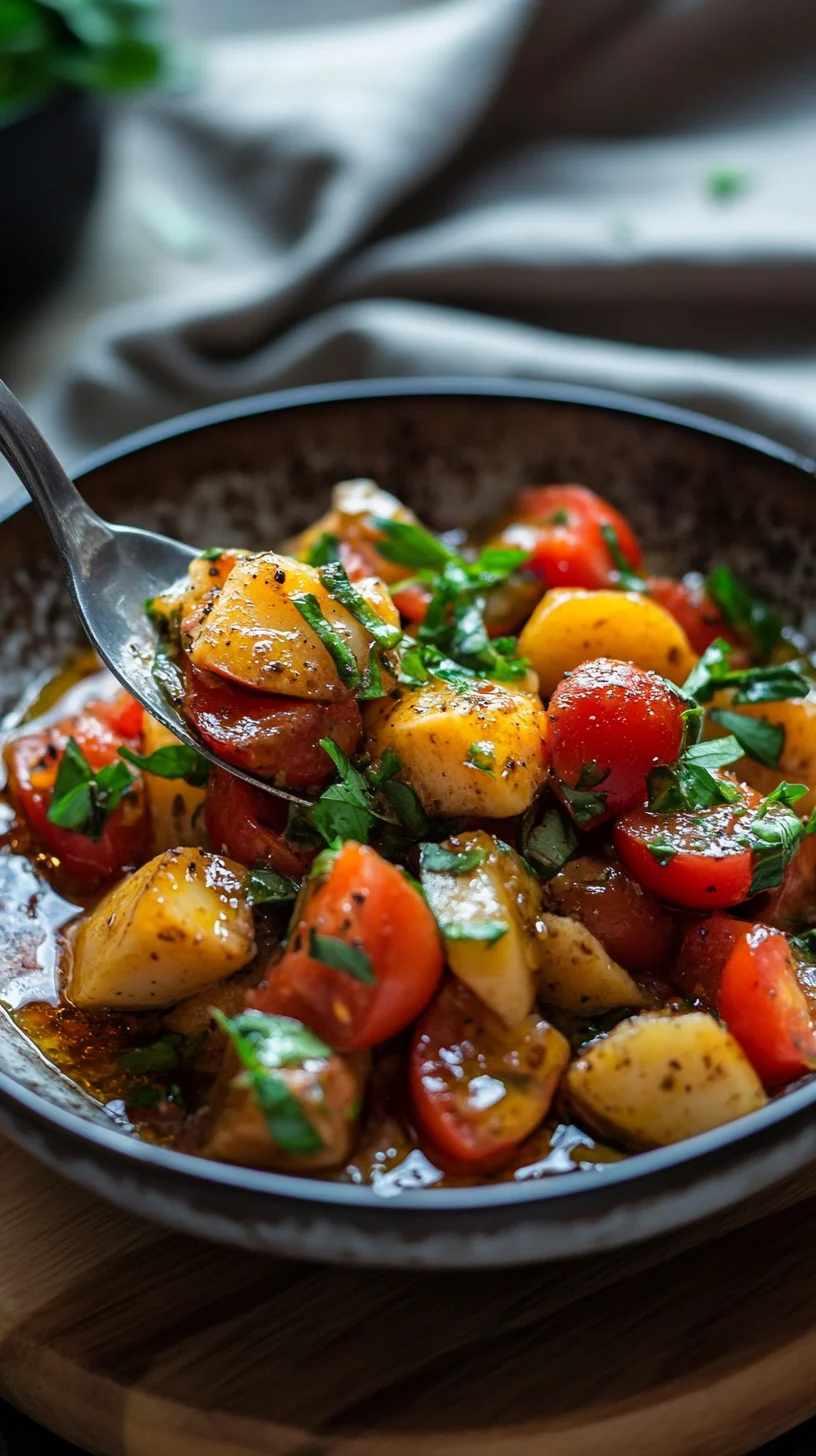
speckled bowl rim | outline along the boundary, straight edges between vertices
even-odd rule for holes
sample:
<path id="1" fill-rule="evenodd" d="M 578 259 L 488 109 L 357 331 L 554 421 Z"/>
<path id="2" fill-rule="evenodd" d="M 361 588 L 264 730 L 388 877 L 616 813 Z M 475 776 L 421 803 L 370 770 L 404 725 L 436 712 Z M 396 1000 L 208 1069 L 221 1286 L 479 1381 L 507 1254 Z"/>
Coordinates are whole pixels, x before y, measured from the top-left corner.
<path id="1" fill-rule="evenodd" d="M 369 1210 L 437 1214 L 506 1208 L 565 1199 L 581 1206 L 634 1184 L 660 1183 L 665 1173 L 696 1162 L 707 1173 L 721 1152 L 752 1141 L 766 1152 L 780 1124 L 801 1125 L 816 1102 L 816 1079 L 737 1121 L 666 1148 L 644 1152 L 604 1169 L 603 1175 L 532 1179 L 522 1182 L 449 1189 L 404 1190 L 396 1197 L 385 1198 L 369 1186 L 337 1183 L 213 1162 L 156 1146 L 88 1122 L 78 1115 L 59 1108 L 0 1070 L 0 1099 L 18 1104 L 39 1121 L 134 1168 L 145 1166 L 196 1182 L 330 1208 Z M 492 379 L 403 377 L 298 387 L 223 403 L 178 416 L 120 439 L 86 457 L 73 472 L 76 481 L 121 458 L 181 436 L 238 419 L 276 412 L 365 400 L 414 399 L 437 397 L 539 401 L 613 412 L 680 427 L 714 439 L 730 441 L 759 455 L 791 466 L 816 479 L 816 461 L 758 433 L 682 408 L 602 389 L 543 381 Z M 31 501 L 22 486 L 0 505 L 0 525 Z"/>

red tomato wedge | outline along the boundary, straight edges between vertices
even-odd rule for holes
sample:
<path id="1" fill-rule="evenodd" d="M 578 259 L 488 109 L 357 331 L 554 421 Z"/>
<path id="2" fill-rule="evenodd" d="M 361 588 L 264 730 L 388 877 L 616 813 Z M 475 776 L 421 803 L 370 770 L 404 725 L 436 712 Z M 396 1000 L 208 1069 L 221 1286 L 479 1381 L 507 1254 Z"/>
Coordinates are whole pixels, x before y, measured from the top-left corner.
<path id="1" fill-rule="evenodd" d="M 642 561 L 640 546 L 629 525 L 616 509 L 592 491 L 580 485 L 530 486 L 519 493 L 512 506 L 513 524 L 502 531 L 502 544 L 532 550 L 529 569 L 549 586 L 570 586 L 594 589 L 610 586 L 616 579 L 616 565 L 603 529 L 613 532 L 622 555 L 634 571 L 638 571 Z"/>
<path id="2" fill-rule="evenodd" d="M 679 580 L 654 576 L 648 579 L 649 591 L 654 600 L 664 607 L 683 629 L 694 651 L 700 655 L 718 638 L 722 638 L 740 652 L 740 660 L 734 659 L 734 665 L 738 667 L 745 656 L 737 639 L 727 626 L 718 608 L 706 592 L 701 578 L 694 574 Z"/>
<path id="3" fill-rule="evenodd" d="M 98 770 L 116 761 L 123 739 L 88 708 L 76 718 L 34 734 L 22 736 L 11 743 L 7 751 L 10 796 L 42 849 L 56 860 L 63 875 L 94 885 L 145 861 L 150 854 L 150 826 L 143 781 L 138 774 L 134 779 L 132 791 L 106 820 L 98 842 L 84 834 L 52 824 L 47 817 L 62 755 L 69 737 L 73 738 L 92 769 Z"/>
<path id="4" fill-rule="evenodd" d="M 392 598 L 401 616 L 411 623 L 418 624 L 424 621 L 432 595 L 430 588 L 419 582 L 411 581 L 392 589 Z"/>
<path id="5" fill-rule="evenodd" d="M 582 664 L 562 679 L 552 696 L 547 714 L 553 786 L 581 827 L 587 828 L 644 803 L 647 796 L 647 775 L 652 768 L 674 762 L 680 753 L 684 731 L 683 713 L 689 704 L 662 678 L 631 663 L 602 658 Z M 591 797 L 574 795 L 574 790 L 593 789 Z M 593 801 L 599 808 L 593 813 Z"/>
<path id="6" fill-rule="evenodd" d="M 437 926 L 421 894 L 400 871 L 369 847 L 349 841 L 337 852 L 325 877 L 311 881 L 299 918 L 282 959 L 273 968 L 268 982 L 250 997 L 250 1004 L 260 1010 L 299 1019 L 338 1051 L 348 1051 L 369 1047 L 396 1035 L 416 1017 L 434 993 L 443 969 L 443 954 Z"/>
<path id="7" fill-rule="evenodd" d="M 741 800 L 737 802 L 698 810 L 672 813 L 637 810 L 623 816 L 614 827 L 614 845 L 624 865 L 639 882 L 660 898 L 687 909 L 700 910 L 730 908 L 748 898 L 753 878 L 753 852 L 736 837 L 745 820 L 745 809 L 757 807 L 762 796 L 744 785 L 740 785 Z"/>
<path id="8" fill-rule="evenodd" d="M 226 761 L 294 790 L 319 789 L 335 768 L 320 744 L 320 738 L 331 738 L 349 757 L 355 753 L 362 737 L 363 727 L 359 706 L 353 698 L 334 702 L 316 702 L 279 695 L 269 695 L 235 685 L 214 674 L 196 669 L 188 663 L 186 669 L 187 690 L 183 709 L 203 739 Z"/>
<path id="9" fill-rule="evenodd" d="M 816 1068 L 816 1033 L 807 1000 L 798 981 L 790 945 L 782 932 L 761 924 L 754 926 L 738 941 L 723 970 L 720 997 L 720 1014 L 765 1084 L 771 1087 L 785 1084 Z"/>
<path id="10" fill-rule="evenodd" d="M 533 1013 L 510 1031 L 463 985 L 452 978 L 447 980 L 416 1028 L 410 1054 L 410 1081 L 413 1110 L 419 1129 L 430 1144 L 432 1154 L 457 1167 L 486 1169 L 500 1165 L 545 1118 L 570 1055 L 569 1043 L 559 1032 Z"/>
<path id="11" fill-rule="evenodd" d="M 750 927 L 750 922 L 741 921 L 723 913 L 717 913 L 691 925 L 684 936 L 671 981 L 684 995 L 700 1000 L 709 1010 L 716 1011 L 719 1004 L 723 970 L 738 941 L 745 935 Z"/>
<path id="12" fill-rule="evenodd" d="M 129 741 L 134 745 L 140 741 L 143 732 L 144 712 L 142 705 L 128 693 L 123 692 L 108 700 L 95 700 L 87 703 L 85 711 L 108 725 L 114 734 L 124 741 Z"/>
<path id="13" fill-rule="evenodd" d="M 227 771 L 213 768 L 208 779 L 204 812 L 206 829 L 212 850 L 250 867 L 265 866 L 273 868 L 284 875 L 300 879 L 314 856 L 312 852 L 300 852 L 288 844 L 283 833 L 287 819 L 287 807 L 285 803 L 242 781 Z"/>
<path id="14" fill-rule="evenodd" d="M 614 960 L 635 975 L 664 975 L 673 957 L 679 938 L 678 918 L 636 881 L 621 865 L 587 856 L 582 856 L 571 861 L 546 885 L 547 906 L 560 914 L 580 920 L 594 934 Z"/>

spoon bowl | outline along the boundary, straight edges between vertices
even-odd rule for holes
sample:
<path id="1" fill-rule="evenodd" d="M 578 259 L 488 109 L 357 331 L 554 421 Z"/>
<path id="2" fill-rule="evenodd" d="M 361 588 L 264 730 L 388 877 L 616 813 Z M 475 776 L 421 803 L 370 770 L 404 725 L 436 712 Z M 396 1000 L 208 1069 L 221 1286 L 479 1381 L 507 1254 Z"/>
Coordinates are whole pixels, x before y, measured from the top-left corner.
<path id="1" fill-rule="evenodd" d="M 0 380 L 0 449 L 36 504 L 56 550 L 78 617 L 95 651 L 116 678 L 149 713 L 180 740 L 214 764 L 273 796 L 304 805 L 311 802 L 220 759 L 195 733 L 162 690 L 152 671 L 157 642 L 144 603 L 186 574 L 189 563 L 198 553 L 193 547 L 151 531 L 108 523 L 88 506 L 26 411 L 6 385 Z"/>

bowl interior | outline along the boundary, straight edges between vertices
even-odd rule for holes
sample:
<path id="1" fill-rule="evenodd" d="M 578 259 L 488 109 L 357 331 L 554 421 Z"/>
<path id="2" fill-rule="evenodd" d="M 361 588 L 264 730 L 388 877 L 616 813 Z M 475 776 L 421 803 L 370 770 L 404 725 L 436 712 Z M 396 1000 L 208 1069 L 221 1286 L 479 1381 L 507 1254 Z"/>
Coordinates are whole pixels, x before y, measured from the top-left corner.
<path id="1" fill-rule="evenodd" d="M 251 412 L 184 428 L 103 459 L 84 474 L 81 485 L 96 510 L 114 521 L 151 527 L 201 546 L 236 544 L 259 548 L 276 544 L 322 512 L 336 480 L 369 475 L 413 507 L 424 521 L 438 529 L 491 521 L 516 489 L 529 482 L 578 481 L 599 491 L 622 509 L 643 539 L 651 569 L 681 574 L 728 560 L 757 594 L 767 597 L 806 630 L 816 624 L 816 563 L 810 526 L 812 479 L 781 452 L 762 453 L 739 441 L 657 418 L 554 399 L 402 393 L 372 398 L 320 399 L 281 409 L 286 397 Z M 56 669 L 81 638 L 55 558 L 34 510 L 29 506 L 0 524 L 0 713 L 9 710 L 36 675 Z M 52 1103 L 110 1127 L 108 1114 L 48 1065 L 0 1011 L 0 1061 L 5 1071 Z M 0 957 L 0 1003 L 3 969 L 18 960 L 26 929 L 22 923 L 19 937 L 7 936 Z"/>

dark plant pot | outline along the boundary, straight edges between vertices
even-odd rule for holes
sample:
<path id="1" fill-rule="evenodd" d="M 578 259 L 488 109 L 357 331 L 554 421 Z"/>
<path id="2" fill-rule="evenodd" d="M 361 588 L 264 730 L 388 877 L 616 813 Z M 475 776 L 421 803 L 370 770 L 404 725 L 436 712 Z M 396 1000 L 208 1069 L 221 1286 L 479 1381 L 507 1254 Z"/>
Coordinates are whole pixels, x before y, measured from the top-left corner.
<path id="1" fill-rule="evenodd" d="M 103 107 L 97 98 L 77 92 L 66 93 L 0 126 L 0 296 L 15 299 L 54 280 L 71 257 L 94 195 L 100 171 Z"/>

